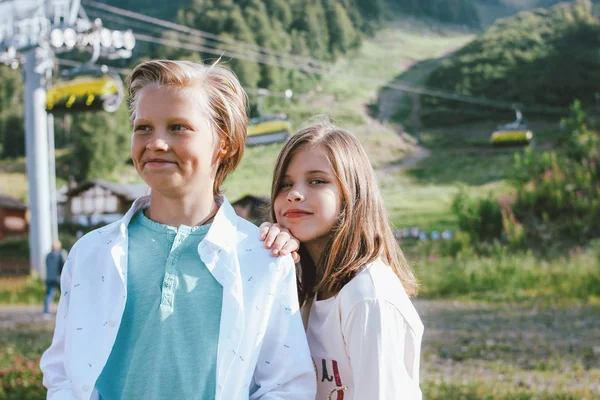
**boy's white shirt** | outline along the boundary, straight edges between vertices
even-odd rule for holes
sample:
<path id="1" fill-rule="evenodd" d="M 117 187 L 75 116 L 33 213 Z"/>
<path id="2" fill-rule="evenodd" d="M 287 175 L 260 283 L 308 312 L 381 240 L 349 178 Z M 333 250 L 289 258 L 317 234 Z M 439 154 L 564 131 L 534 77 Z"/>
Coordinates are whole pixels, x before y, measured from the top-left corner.
<path id="1" fill-rule="evenodd" d="M 422 396 L 419 386 L 420 353 L 423 325 L 417 313 L 398 278 L 390 267 L 379 260 L 367 266 L 348 283 L 342 289 L 335 297 L 320 301 L 311 300 L 302 310 L 304 320 L 307 325 L 307 335 L 314 363 L 317 370 L 317 400 L 364 400 L 368 399 L 389 400 L 420 400 Z"/>
<path id="2" fill-rule="evenodd" d="M 299 311 L 296 288 L 295 266 L 290 256 L 273 258 L 259 239 L 258 228 L 237 216 L 229 203 L 224 200 L 205 238 L 198 246 L 199 255 L 217 281 L 223 286 L 223 297 L 217 360 L 216 400 L 257 399 L 284 399 L 313 400 L 316 392 L 315 375 Z M 44 375 L 43 382 L 48 389 L 48 400 L 99 399 L 94 386 L 108 358 L 116 338 L 127 297 L 128 224 L 136 211 L 149 205 L 148 196 L 136 200 L 131 208 L 121 220 L 87 234 L 75 244 L 63 269 L 61 280 L 61 294 L 52 344 L 42 357 L 40 365 Z"/>

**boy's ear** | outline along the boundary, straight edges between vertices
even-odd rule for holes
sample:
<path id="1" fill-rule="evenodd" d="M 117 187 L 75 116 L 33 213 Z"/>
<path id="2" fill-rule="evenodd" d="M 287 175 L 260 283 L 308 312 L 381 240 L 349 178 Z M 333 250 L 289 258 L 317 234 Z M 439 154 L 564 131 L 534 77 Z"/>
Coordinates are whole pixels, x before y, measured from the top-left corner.
<path id="1" fill-rule="evenodd" d="M 218 152 L 218 157 L 222 159 L 223 158 L 229 158 L 233 156 L 237 153 L 237 149 L 232 150 L 230 146 L 225 144 L 223 144 Z"/>

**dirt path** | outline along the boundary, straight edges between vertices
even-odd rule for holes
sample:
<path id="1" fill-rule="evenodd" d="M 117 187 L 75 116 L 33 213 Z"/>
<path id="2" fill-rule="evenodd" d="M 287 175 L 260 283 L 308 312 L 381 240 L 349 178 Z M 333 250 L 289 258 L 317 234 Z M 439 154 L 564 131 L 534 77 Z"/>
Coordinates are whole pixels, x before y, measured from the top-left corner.
<path id="1" fill-rule="evenodd" d="M 397 109 L 403 102 L 405 96 L 410 95 L 403 91 L 389 88 L 380 91 L 378 99 L 378 105 L 379 111 L 377 119 L 381 121 L 389 121 Z M 444 60 L 452 55 L 455 50 L 452 49 L 439 58 L 434 60 L 429 60 L 421 63 L 418 67 L 418 73 L 407 80 L 397 81 L 397 83 L 401 83 L 410 87 L 414 86 L 438 67 Z M 414 66 L 417 65 L 417 62 L 409 62 L 411 63 L 405 66 L 407 71 Z M 396 81 L 392 81 L 391 83 L 396 83 Z"/>
<path id="2" fill-rule="evenodd" d="M 420 299 L 413 301 L 426 327 L 422 347 L 421 379 L 423 387 L 449 382 L 465 385 L 480 384 L 490 388 L 520 388 L 534 392 L 571 393 L 573 399 L 580 398 L 577 393 L 584 390 L 600 396 L 600 305 L 576 305 L 559 307 L 472 303 L 447 300 L 431 300 Z M 50 341 L 54 320 L 45 320 L 41 313 L 41 306 L 0 306 L 0 344 L 4 335 L 34 331 L 41 342 L 38 346 L 46 346 Z"/>
<path id="3" fill-rule="evenodd" d="M 415 167 L 418 163 L 427 158 L 431 155 L 431 151 L 423 147 L 417 146 L 414 150 L 413 154 L 408 157 L 404 158 L 398 162 L 395 162 L 381 167 L 377 169 L 377 172 L 391 173 L 401 171 L 407 170 Z"/>
<path id="4" fill-rule="evenodd" d="M 415 300 L 415 305 L 425 325 L 422 356 L 422 368 L 421 375 L 425 381 L 454 381 L 483 382 L 490 387 L 520 387 L 536 392 L 546 391 L 551 393 L 559 390 L 569 393 L 584 390 L 600 395 L 600 306 L 541 307 L 520 305 L 501 305 L 475 304 L 452 301 Z"/>

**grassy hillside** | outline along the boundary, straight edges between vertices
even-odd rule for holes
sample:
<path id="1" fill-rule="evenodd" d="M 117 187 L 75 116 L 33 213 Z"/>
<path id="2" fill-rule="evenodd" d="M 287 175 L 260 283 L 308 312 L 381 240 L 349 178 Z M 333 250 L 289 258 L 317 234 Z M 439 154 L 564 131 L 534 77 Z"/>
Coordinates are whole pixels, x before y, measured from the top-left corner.
<path id="1" fill-rule="evenodd" d="M 272 104 L 269 111 L 289 113 L 297 124 L 316 114 L 328 114 L 342 126 L 354 132 L 364 145 L 373 164 L 381 170 L 413 153 L 413 145 L 399 137 L 395 127 L 381 123 L 369 117 L 366 106 L 374 101 L 381 85 L 420 61 L 439 57 L 449 51 L 458 48 L 471 39 L 471 35 L 458 34 L 450 32 L 433 32 L 424 25 L 416 21 L 405 20 L 391 25 L 377 34 L 373 39 L 366 41 L 355 55 L 336 63 L 330 75 L 324 79 L 319 91 L 313 91 L 297 99 L 291 104 Z M 281 145 L 267 146 L 247 149 L 242 163 L 238 169 L 225 183 L 229 199 L 235 199 L 247 193 L 268 195 L 270 191 L 270 180 L 275 159 Z M 390 204 L 395 201 L 394 196 L 403 189 L 403 185 L 388 177 L 388 173 L 382 172 L 382 179 L 391 179 L 393 188 L 388 191 Z M 405 213 L 394 213 L 394 221 L 399 224 L 401 218 Z M 408 195 L 411 196 L 417 192 L 411 191 Z M 417 206 L 419 202 L 415 201 L 412 206 Z"/>
<path id="2" fill-rule="evenodd" d="M 424 82 L 425 86 L 450 93 L 487 99 L 497 102 L 522 104 L 526 114 L 534 111 L 552 113 L 556 108 L 564 109 L 578 97 L 586 105 L 592 105 L 597 87 L 589 83 L 600 81 L 600 59 L 597 54 L 600 43 L 600 24 L 583 1 L 576 4 L 560 4 L 550 9 L 540 9 L 520 13 L 516 16 L 498 21 L 482 35 L 443 62 Z M 499 109 L 425 96 L 422 100 L 421 117 L 425 123 L 440 125 L 487 118 L 499 114 Z M 500 113 L 505 118 L 510 117 L 510 109 L 507 113 Z"/>
<path id="3" fill-rule="evenodd" d="M 486 28 L 493 24 L 497 19 L 509 17 L 519 12 L 530 10 L 537 8 L 548 8 L 560 3 L 568 2 L 568 0 L 474 0 L 475 6 L 482 27 Z"/>
<path id="4" fill-rule="evenodd" d="M 413 20 L 397 21 L 380 32 L 372 39 L 366 41 L 352 57 L 337 62 L 331 73 L 318 88 L 302 96 L 295 96 L 290 103 L 271 98 L 265 102 L 265 112 L 286 112 L 291 116 L 296 127 L 308 117 L 318 114 L 329 114 L 341 125 L 355 132 L 365 147 L 374 165 L 380 169 L 387 199 L 393 210 L 392 214 L 397 225 L 404 224 L 406 216 L 410 216 L 410 224 L 418 220 L 435 225 L 436 215 L 447 220 L 449 195 L 438 195 L 444 191 L 434 187 L 421 187 L 418 183 L 410 184 L 411 190 L 405 190 L 406 186 L 394 173 L 386 172 L 385 168 L 412 154 L 414 146 L 397 134 L 396 127 L 378 122 L 368 115 L 367 105 L 375 101 L 380 86 L 422 60 L 438 58 L 447 52 L 460 47 L 470 40 L 473 36 L 449 32 L 431 31 L 425 25 Z M 247 148 L 241 166 L 225 183 L 226 194 L 231 201 L 246 194 L 269 195 L 273 164 L 281 145 L 275 145 Z M 0 166 L 0 189 L 20 198 L 25 198 L 27 188 L 24 172 L 24 159 L 4 160 Z M 433 208 L 441 210 L 420 218 L 418 208 L 424 206 L 423 197 L 429 197 Z M 131 167 L 115 178 L 127 182 L 135 182 L 139 179 Z M 402 202 L 396 201 L 403 192 Z M 448 187 L 448 194 L 455 190 Z M 436 193 L 433 197 L 427 193 Z"/>

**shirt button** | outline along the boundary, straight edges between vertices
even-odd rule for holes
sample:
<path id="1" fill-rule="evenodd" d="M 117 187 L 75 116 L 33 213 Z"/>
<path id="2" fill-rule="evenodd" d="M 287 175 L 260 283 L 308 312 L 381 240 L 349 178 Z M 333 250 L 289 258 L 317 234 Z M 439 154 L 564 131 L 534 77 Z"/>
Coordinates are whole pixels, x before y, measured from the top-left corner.
<path id="1" fill-rule="evenodd" d="M 108 324 L 109 324 L 110 327 L 114 327 L 116 325 L 114 321 L 112 320 L 110 320 Z"/>
<path id="2" fill-rule="evenodd" d="M 84 392 L 88 392 L 90 390 L 90 386 L 88 385 L 84 385 L 82 388 L 82 389 Z"/>

